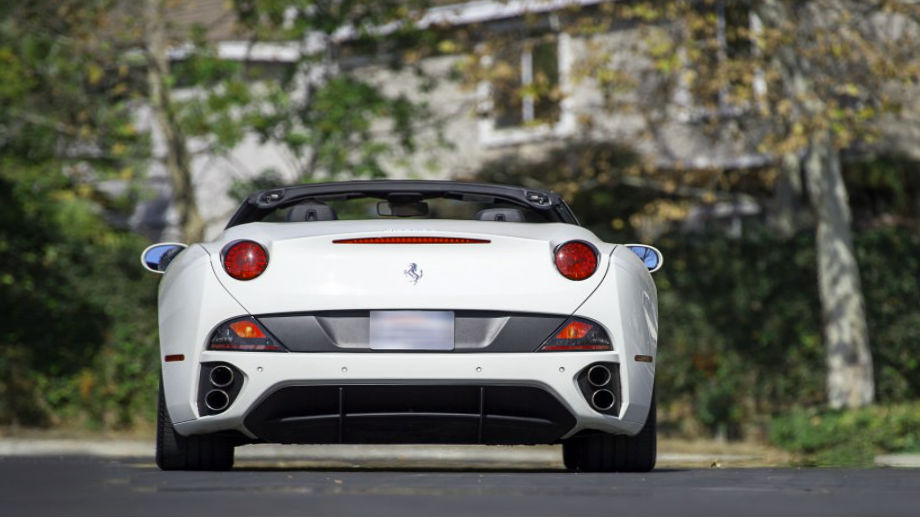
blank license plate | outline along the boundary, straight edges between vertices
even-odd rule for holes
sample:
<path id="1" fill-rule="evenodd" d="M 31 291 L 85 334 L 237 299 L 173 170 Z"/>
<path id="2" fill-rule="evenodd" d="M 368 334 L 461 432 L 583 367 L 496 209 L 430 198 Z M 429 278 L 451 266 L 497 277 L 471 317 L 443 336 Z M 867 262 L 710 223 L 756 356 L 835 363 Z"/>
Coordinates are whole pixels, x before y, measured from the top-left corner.
<path id="1" fill-rule="evenodd" d="M 370 311 L 369 335 L 370 349 L 379 350 L 454 350 L 454 311 Z"/>

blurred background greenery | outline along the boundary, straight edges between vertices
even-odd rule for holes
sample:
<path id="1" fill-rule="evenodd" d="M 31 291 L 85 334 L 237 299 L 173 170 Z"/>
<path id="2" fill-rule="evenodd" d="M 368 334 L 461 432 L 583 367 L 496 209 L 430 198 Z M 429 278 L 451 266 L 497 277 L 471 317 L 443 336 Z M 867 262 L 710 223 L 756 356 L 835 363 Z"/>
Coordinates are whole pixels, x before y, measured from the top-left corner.
<path id="1" fill-rule="evenodd" d="M 156 318 L 156 277 L 141 270 L 137 254 L 157 236 L 131 222 L 139 204 L 152 197 L 146 171 L 156 162 L 167 169 L 177 220 L 172 224 L 187 242 L 205 237 L 207 224 L 198 212 L 191 143 L 226 155 L 249 134 L 286 148 L 300 163 L 295 179 L 270 171 L 234 182 L 222 195 L 240 199 L 252 189 L 299 181 L 427 174 L 405 164 L 420 146 L 420 127 L 434 128 L 431 147 L 452 148 L 427 103 L 328 64 L 329 54 L 303 52 L 285 72 L 254 82 L 253 69 L 223 60 L 201 25 L 170 27 L 168 14 L 176 2 L 149 0 L 139 5 L 111 0 L 38 1 L 0 6 L 0 425 L 19 427 L 147 428 L 153 420 L 159 369 Z M 515 153 L 493 157 L 474 169 L 451 174 L 462 179 L 538 186 L 562 192 L 585 226 L 608 242 L 653 241 L 667 259 L 657 277 L 660 309 L 658 387 L 660 432 L 669 436 L 767 441 L 797 453 L 805 463 L 866 463 L 876 452 L 920 450 L 920 183 L 916 158 L 878 145 L 880 133 L 870 121 L 901 112 L 905 103 L 873 98 L 877 80 L 917 84 L 917 63 L 892 56 L 849 54 L 827 43 L 837 62 L 875 62 L 880 78 L 862 81 L 859 69 L 828 72 L 846 78 L 848 101 L 789 118 L 781 99 L 740 96 L 735 102 L 760 102 L 770 106 L 742 122 L 759 121 L 757 151 L 770 158 L 749 169 L 682 167 L 679 161 L 661 164 L 619 141 L 574 134 L 557 142 L 550 153 L 529 159 Z M 438 82 L 503 84 L 499 67 L 483 67 L 483 43 L 497 47 L 517 33 L 449 29 L 421 23 L 430 2 L 287 2 L 240 0 L 221 4 L 253 42 L 318 35 L 329 41 L 345 25 L 359 32 L 339 54 L 371 53 L 387 61 L 386 67 L 412 70 L 421 94 L 435 89 Z M 828 409 L 827 361 L 815 231 L 823 215 L 801 184 L 783 203 L 777 201 L 789 173 L 785 158 L 802 159 L 819 148 L 824 134 L 831 134 L 834 157 L 840 155 L 854 253 L 859 265 L 874 377 L 875 403 Z M 675 59 L 701 60 L 695 73 L 716 79 L 694 83 L 699 90 L 734 91 L 757 75 L 738 67 L 762 57 L 752 50 L 711 64 L 704 46 L 727 36 L 715 30 L 725 21 L 724 2 L 625 2 L 626 8 L 566 6 L 564 25 L 572 34 L 592 34 L 622 23 L 639 27 L 658 78 L 672 78 Z M 605 89 L 605 109 L 622 109 L 624 99 L 610 100 L 630 84 L 602 52 L 587 57 L 582 79 Z M 545 78 L 524 86 L 513 83 L 498 98 L 559 101 L 560 92 Z M 425 56 L 470 55 L 441 78 L 419 65 Z M 692 38 L 662 40 L 656 29 L 679 18 L 695 29 Z M 164 152 L 154 153 L 154 131 L 137 121 L 139 111 L 148 110 L 165 139 Z M 298 76 L 325 67 L 305 98 L 295 95 Z M 658 100 L 644 82 L 645 96 L 631 108 L 645 114 Z M 721 203 L 736 207 L 728 218 L 705 216 Z M 899 2 L 878 2 L 877 9 L 901 12 Z M 371 130 L 381 119 L 388 122 L 385 139 Z M 183 59 L 170 61 L 168 47 L 184 49 Z M 780 9 L 822 2 L 773 2 Z M 176 94 L 191 85 L 202 88 L 196 96 Z M 397 21 L 395 33 L 370 30 Z M 707 130 L 722 131 L 721 122 L 707 121 Z M 796 43 L 778 39 L 776 52 Z M 736 210 L 747 202 L 757 211 Z M 792 177 L 808 169 L 799 163 Z M 754 38 L 743 30 L 732 37 Z"/>

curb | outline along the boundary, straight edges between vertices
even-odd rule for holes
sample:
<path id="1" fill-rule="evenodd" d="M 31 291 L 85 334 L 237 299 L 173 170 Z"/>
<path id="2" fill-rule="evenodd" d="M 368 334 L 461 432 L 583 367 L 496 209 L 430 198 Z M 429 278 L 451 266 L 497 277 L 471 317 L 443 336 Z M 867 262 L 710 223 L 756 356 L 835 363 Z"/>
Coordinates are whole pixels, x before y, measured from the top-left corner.
<path id="1" fill-rule="evenodd" d="M 889 454 L 876 456 L 874 460 L 875 465 L 883 467 L 906 468 L 920 468 L 920 454 Z"/>

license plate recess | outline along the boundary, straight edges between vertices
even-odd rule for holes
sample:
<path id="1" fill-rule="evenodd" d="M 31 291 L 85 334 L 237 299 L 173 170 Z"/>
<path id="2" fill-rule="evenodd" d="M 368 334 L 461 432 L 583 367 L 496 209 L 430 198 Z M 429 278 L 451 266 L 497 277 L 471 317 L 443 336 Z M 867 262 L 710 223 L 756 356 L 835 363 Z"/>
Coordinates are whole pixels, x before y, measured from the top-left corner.
<path id="1" fill-rule="evenodd" d="M 445 351 L 454 349 L 454 311 L 415 311 L 370 311 L 369 324 L 369 344 L 371 350 L 428 350 Z"/>

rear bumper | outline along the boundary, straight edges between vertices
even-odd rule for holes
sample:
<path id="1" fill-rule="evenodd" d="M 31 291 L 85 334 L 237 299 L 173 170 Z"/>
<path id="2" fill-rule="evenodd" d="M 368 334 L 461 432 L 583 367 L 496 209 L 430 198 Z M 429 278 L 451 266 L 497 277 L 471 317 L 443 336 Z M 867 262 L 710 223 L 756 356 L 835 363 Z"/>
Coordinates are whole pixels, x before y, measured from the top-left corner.
<path id="1" fill-rule="evenodd" d="M 576 419 L 557 399 L 545 390 L 535 387 L 495 385 L 390 385 L 345 384 L 329 385 L 290 386 L 273 391 L 244 418 L 245 427 L 263 441 L 277 443 L 433 443 L 534 444 L 555 442 L 575 425 Z"/>
<path id="2" fill-rule="evenodd" d="M 650 393 L 632 393 L 630 387 L 637 385 L 629 376 L 654 376 L 653 371 L 629 368 L 617 352 L 424 354 L 418 353 L 258 353 L 205 351 L 200 355 L 199 362 L 223 362 L 237 368 L 243 379 L 239 392 L 226 410 L 216 415 L 199 415 L 196 389 L 188 394 L 187 401 L 168 401 L 170 409 L 188 406 L 183 413 L 197 416 L 174 424 L 180 434 L 187 435 L 236 430 L 257 441 L 314 443 L 341 442 L 473 442 L 509 444 L 554 442 L 586 429 L 633 435 L 643 427 L 650 401 Z M 622 387 L 618 414 L 608 416 L 591 408 L 576 378 L 589 365 L 600 362 L 617 363 Z M 164 375 L 168 384 L 171 364 L 165 364 Z M 652 378 L 638 384 L 652 386 Z M 196 379 L 191 385 L 197 388 L 202 380 Z"/>

